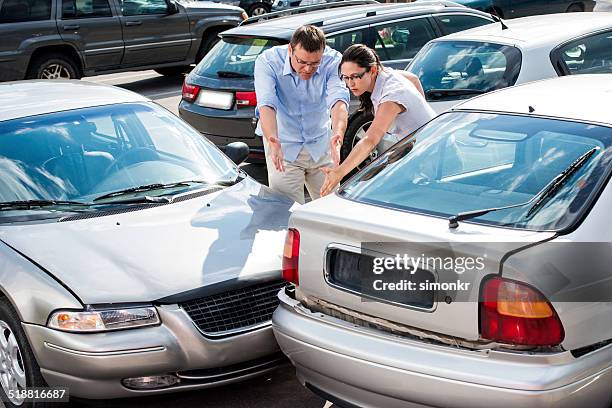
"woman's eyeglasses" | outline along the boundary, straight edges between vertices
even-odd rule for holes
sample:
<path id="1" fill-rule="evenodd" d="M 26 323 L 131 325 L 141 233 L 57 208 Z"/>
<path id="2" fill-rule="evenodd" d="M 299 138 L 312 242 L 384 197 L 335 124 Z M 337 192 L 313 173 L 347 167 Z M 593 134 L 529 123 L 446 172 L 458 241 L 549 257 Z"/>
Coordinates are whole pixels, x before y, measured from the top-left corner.
<path id="1" fill-rule="evenodd" d="M 352 80 L 353 81 L 360 79 L 368 72 L 369 72 L 369 69 L 357 74 L 353 74 L 349 76 L 341 74 L 340 77 L 341 80 L 347 83 Z"/>

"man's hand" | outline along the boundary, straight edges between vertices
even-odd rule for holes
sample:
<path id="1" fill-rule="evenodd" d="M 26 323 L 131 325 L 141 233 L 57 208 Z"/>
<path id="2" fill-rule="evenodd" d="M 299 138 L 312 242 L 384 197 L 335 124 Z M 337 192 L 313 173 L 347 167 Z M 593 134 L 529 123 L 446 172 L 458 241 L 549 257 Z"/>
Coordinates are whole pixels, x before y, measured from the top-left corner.
<path id="1" fill-rule="evenodd" d="M 326 167 L 319 169 L 327 176 L 322 186 L 320 191 L 320 195 L 323 196 L 327 195 L 333 191 L 337 187 L 341 180 L 343 176 L 341 172 L 339 167 L 331 168 Z"/>
<path id="2" fill-rule="evenodd" d="M 338 166 L 340 162 L 340 152 L 343 140 L 343 135 L 341 134 L 335 134 L 331 137 L 330 142 L 330 148 L 331 158 L 334 166 Z"/>
<path id="3" fill-rule="evenodd" d="M 280 142 L 278 138 L 274 137 L 268 137 L 269 159 L 272 160 L 272 163 L 276 169 L 280 172 L 285 172 L 284 163 L 284 159 Z"/>

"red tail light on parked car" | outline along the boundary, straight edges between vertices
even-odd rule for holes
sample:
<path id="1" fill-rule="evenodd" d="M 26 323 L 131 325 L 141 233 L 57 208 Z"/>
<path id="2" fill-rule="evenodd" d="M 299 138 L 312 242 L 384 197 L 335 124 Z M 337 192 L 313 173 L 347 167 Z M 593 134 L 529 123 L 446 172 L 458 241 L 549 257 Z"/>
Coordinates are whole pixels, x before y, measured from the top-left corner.
<path id="1" fill-rule="evenodd" d="M 499 277 L 494 277 L 485 282 L 482 288 L 480 306 L 480 316 L 481 336 L 486 339 L 498 342 L 517 345 L 548 346 L 558 345 L 564 338 L 564 331 L 561 321 L 549 301 L 537 290 L 525 284 Z"/>
<path id="2" fill-rule="evenodd" d="M 253 107 L 257 105 L 257 101 L 256 94 L 255 92 L 236 92 L 236 104 L 238 107 L 243 106 L 253 106 Z"/>
<path id="3" fill-rule="evenodd" d="M 299 257 L 300 235 L 298 230 L 290 228 L 287 234 L 284 247 L 282 269 L 282 275 L 283 279 L 296 285 L 299 285 L 299 276 L 298 265 Z"/>
<path id="4" fill-rule="evenodd" d="M 182 99 L 188 102 L 194 102 L 197 97 L 200 90 L 200 87 L 196 85 L 189 84 L 185 81 L 183 84 L 182 89 Z"/>

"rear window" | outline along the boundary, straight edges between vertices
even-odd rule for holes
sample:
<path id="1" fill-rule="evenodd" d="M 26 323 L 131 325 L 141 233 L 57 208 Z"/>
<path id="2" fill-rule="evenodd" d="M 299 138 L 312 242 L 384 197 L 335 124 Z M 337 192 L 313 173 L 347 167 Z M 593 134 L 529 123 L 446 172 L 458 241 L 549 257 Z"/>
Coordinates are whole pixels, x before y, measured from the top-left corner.
<path id="1" fill-rule="evenodd" d="M 196 74 L 201 76 L 226 77 L 253 77 L 255 60 L 264 51 L 274 46 L 280 45 L 286 43 L 282 41 L 274 39 L 252 38 L 223 37 L 207 54 L 195 69 Z"/>
<path id="2" fill-rule="evenodd" d="M 559 54 L 561 59 L 571 74 L 589 74 L 612 73 L 612 30 L 607 32 L 595 34 L 572 42 L 561 47 Z"/>
<path id="3" fill-rule="evenodd" d="M 34 21 L 46 20 L 50 19 L 51 0 L 0 0 L 0 23 L 8 23 Z"/>
<path id="4" fill-rule="evenodd" d="M 516 207 L 490 212 L 475 218 L 471 222 L 483 223 L 532 230 L 560 230 L 574 224 L 609 177 L 612 140 L 612 128 L 568 121 L 503 114 L 452 112 L 440 116 L 388 151 L 344 186 L 340 194 L 352 200 L 407 211 L 434 215 L 447 218 L 465 212 L 517 205 Z M 544 198 L 542 191 L 573 164 L 582 160 L 582 164 L 557 188 Z"/>
<path id="5" fill-rule="evenodd" d="M 436 41 L 425 46 L 417 55 L 408 69 L 419 77 L 426 94 L 428 100 L 466 99 L 474 95 L 514 85 L 519 75 L 521 64 L 521 53 L 517 48 L 498 44 L 466 41 Z"/>

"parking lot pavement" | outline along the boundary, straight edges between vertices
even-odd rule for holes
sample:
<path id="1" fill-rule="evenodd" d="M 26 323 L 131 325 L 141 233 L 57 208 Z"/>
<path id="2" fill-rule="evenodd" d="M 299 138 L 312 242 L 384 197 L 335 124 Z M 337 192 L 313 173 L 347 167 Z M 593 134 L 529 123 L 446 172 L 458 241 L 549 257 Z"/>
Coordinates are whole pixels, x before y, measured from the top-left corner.
<path id="1" fill-rule="evenodd" d="M 612 0 L 596 0 L 596 5 L 594 9 L 594 11 L 612 12 Z"/>

